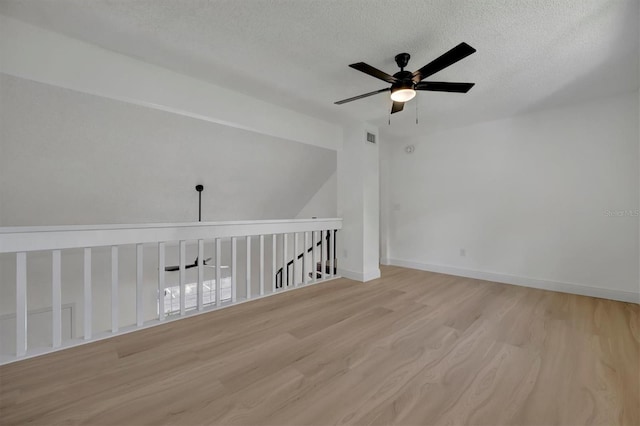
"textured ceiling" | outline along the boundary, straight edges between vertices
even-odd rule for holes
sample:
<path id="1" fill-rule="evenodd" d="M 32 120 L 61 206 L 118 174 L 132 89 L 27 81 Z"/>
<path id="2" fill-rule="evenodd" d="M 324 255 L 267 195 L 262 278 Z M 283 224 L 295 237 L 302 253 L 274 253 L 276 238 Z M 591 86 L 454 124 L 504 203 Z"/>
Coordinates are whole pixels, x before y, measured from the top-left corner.
<path id="1" fill-rule="evenodd" d="M 346 117 L 382 124 L 387 132 L 401 136 L 429 127 L 450 126 L 511 116 L 518 113 L 579 102 L 639 89 L 639 0 L 503 0 L 461 1 L 445 0 L 346 0 L 334 1 L 290 0 L 219 1 L 189 0 L 64 0 L 48 1 L 0 0 L 1 13 L 83 40 L 276 103 L 329 120 L 340 120 Z M 392 57 L 404 50 L 412 55 L 408 70 L 417 69 L 463 40 L 476 48 L 478 52 L 428 79 L 434 81 L 469 81 L 477 84 L 467 95 L 425 92 L 406 105 L 404 112 L 391 116 L 391 126 L 387 126 L 390 100 L 383 94 L 340 106 L 333 105 L 334 101 L 385 87 L 385 83 L 348 68 L 349 63 L 364 61 L 389 73 L 398 71 Z M 415 126 L 415 105 L 419 108 L 420 126 Z"/>

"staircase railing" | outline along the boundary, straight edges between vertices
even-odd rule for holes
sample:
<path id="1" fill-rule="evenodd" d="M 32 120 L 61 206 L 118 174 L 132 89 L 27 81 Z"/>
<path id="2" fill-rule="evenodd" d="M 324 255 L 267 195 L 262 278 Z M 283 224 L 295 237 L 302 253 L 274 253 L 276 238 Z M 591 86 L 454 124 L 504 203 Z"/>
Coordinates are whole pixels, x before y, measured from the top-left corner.
<path id="1" fill-rule="evenodd" d="M 319 238 L 317 238 L 316 232 L 312 232 L 312 244 L 307 250 L 300 253 L 293 259 L 288 262 L 286 266 L 286 274 L 284 273 L 285 269 L 281 267 L 276 274 L 276 288 L 282 288 L 284 280 L 286 286 L 295 285 L 297 278 L 296 261 L 302 260 L 302 268 L 299 268 L 301 273 L 301 281 L 308 282 L 312 282 L 321 279 L 330 277 L 336 274 L 337 268 L 337 260 L 335 256 L 336 250 L 336 236 L 337 230 L 331 231 L 319 231 Z M 307 265 L 307 259 L 306 254 L 311 253 L 311 269 Z M 316 262 L 317 257 L 316 252 L 317 247 L 320 247 L 320 260 Z"/>
<path id="2" fill-rule="evenodd" d="M 233 305 L 335 277 L 335 234 L 342 226 L 342 219 L 307 219 L 301 220 L 282 220 L 172 224 L 29 227 L 3 227 L 0 232 L 0 300 L 15 300 L 15 305 L 3 303 L 0 318 L 9 318 L 16 323 L 9 334 L 6 327 L 0 328 L 0 364 L 160 324 L 169 321 Z M 321 279 L 293 279 L 291 286 L 277 285 L 277 268 L 286 269 L 290 259 L 287 243 L 293 237 L 294 254 L 299 252 L 299 240 L 304 239 L 307 248 L 309 239 L 321 234 L 322 253 L 326 244 L 330 249 L 329 270 Z M 50 315 L 50 336 L 46 345 L 30 345 L 34 331 L 28 323 L 31 312 Z M 78 332 L 67 338 L 62 326 L 63 310 L 70 306 L 77 308 Z M 165 308 L 165 297 L 179 297 L 174 314 Z M 178 265 L 177 272 L 164 270 L 173 262 Z M 42 306 L 42 299 L 48 299 L 47 306 Z M 127 271 L 136 271 L 129 277 L 125 276 Z M 7 305 L 16 307 L 7 311 Z"/>

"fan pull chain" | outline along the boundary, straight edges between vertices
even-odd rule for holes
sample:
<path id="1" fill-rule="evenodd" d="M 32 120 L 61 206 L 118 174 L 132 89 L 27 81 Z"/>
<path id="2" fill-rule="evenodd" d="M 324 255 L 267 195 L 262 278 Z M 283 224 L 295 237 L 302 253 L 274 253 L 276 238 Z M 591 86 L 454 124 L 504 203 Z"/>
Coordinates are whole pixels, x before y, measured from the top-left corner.
<path id="1" fill-rule="evenodd" d="M 418 125 L 418 101 L 416 98 L 416 125 Z"/>

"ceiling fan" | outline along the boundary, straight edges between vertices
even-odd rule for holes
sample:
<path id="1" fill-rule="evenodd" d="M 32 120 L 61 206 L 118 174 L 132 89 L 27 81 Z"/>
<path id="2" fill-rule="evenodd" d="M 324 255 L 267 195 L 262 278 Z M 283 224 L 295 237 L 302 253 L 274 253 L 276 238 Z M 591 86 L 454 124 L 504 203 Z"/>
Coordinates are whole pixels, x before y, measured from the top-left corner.
<path id="1" fill-rule="evenodd" d="M 434 74 L 476 52 L 474 48 L 463 42 L 421 68 L 413 72 L 403 70 L 408 64 L 410 57 L 409 53 L 401 53 L 395 56 L 395 60 L 400 70 L 392 76 L 363 62 L 353 63 L 350 67 L 391 84 L 390 87 L 335 102 L 335 104 L 339 105 L 385 92 L 391 92 L 390 98 L 393 102 L 391 110 L 392 114 L 403 110 L 404 103 L 414 98 L 417 91 L 432 91 L 466 93 L 473 87 L 475 83 L 443 82 L 421 81 Z"/>

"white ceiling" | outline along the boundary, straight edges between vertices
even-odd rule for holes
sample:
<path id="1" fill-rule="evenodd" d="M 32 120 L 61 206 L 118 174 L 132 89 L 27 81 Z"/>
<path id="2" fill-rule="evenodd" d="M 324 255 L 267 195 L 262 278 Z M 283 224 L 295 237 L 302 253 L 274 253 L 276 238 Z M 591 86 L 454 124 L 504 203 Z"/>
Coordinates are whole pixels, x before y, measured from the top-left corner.
<path id="1" fill-rule="evenodd" d="M 276 104 L 330 120 L 353 118 L 384 125 L 385 131 L 403 137 L 430 126 L 450 126 L 500 118 L 523 112 L 570 104 L 639 89 L 639 0 L 493 0 L 471 1 L 435 0 L 334 0 L 224 0 L 66 0 L 48 1 L 0 0 L 0 13 L 165 67 L 247 93 Z M 393 115 L 388 128 L 389 95 L 382 94 L 337 107 L 332 102 L 385 87 L 385 83 L 347 67 L 350 63 L 364 61 L 391 74 L 397 71 L 393 56 L 406 51 L 412 55 L 408 70 L 417 69 L 464 40 L 478 52 L 426 80 L 476 82 L 476 86 L 467 94 L 423 92 L 405 106 L 405 112 Z M 415 125 L 415 105 L 419 108 L 420 126 Z"/>

